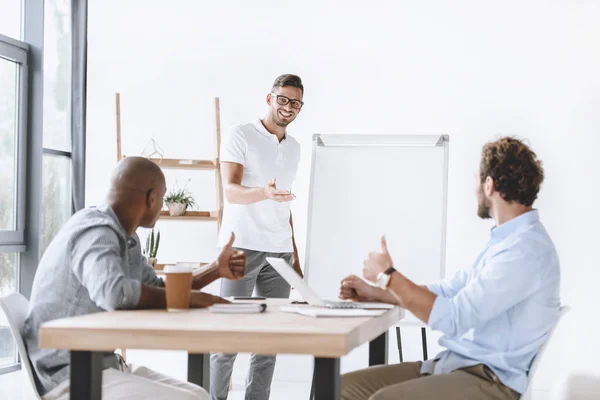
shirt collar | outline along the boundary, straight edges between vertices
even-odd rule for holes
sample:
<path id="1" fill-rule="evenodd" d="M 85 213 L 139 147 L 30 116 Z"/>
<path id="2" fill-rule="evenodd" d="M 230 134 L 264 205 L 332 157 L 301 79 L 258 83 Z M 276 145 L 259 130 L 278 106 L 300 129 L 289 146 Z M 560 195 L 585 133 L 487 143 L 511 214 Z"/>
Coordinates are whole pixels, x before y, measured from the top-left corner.
<path id="1" fill-rule="evenodd" d="M 539 213 L 536 208 L 506 222 L 499 226 L 492 228 L 490 235 L 492 240 L 502 240 L 517 231 L 538 221 L 539 221 Z"/>
<path id="2" fill-rule="evenodd" d="M 104 212 L 115 222 L 124 238 L 129 242 L 132 241 L 135 243 L 135 238 L 134 240 L 135 233 L 133 236 L 129 236 L 128 232 L 125 229 L 120 222 L 114 211 L 110 205 L 106 203 L 99 207 L 98 208 L 99 210 Z"/>
<path id="3" fill-rule="evenodd" d="M 276 135 L 273 134 L 268 131 L 263 124 L 260 118 L 254 122 L 254 126 L 256 130 L 264 136 L 268 137 L 272 140 L 279 142 Z M 287 133 L 285 133 L 283 138 L 281 142 L 282 143 L 286 142 L 287 140 Z"/>

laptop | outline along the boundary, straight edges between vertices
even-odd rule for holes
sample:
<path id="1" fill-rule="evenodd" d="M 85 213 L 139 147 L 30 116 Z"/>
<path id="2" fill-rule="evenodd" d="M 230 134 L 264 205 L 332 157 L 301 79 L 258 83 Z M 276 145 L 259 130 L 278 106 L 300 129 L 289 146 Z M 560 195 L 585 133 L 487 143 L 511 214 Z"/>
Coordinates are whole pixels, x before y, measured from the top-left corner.
<path id="1" fill-rule="evenodd" d="M 267 257 L 266 260 L 290 285 L 296 289 L 310 306 L 317 307 L 337 309 L 392 309 L 394 305 L 384 303 L 366 302 L 338 301 L 323 300 L 311 289 L 284 259 Z"/>

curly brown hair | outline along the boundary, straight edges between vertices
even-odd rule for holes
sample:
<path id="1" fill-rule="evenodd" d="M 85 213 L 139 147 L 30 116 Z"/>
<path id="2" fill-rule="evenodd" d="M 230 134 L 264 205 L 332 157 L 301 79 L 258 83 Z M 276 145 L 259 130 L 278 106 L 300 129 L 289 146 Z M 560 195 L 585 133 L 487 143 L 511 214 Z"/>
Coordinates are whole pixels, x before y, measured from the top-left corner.
<path id="1" fill-rule="evenodd" d="M 515 201 L 526 206 L 531 206 L 536 199 L 544 178 L 544 173 L 541 160 L 537 159 L 536 154 L 522 141 L 513 137 L 503 137 L 496 141 L 485 144 L 482 150 L 482 155 L 479 173 L 482 184 L 488 176 L 494 180 L 495 190 L 499 192 L 504 200 L 508 202 Z"/>

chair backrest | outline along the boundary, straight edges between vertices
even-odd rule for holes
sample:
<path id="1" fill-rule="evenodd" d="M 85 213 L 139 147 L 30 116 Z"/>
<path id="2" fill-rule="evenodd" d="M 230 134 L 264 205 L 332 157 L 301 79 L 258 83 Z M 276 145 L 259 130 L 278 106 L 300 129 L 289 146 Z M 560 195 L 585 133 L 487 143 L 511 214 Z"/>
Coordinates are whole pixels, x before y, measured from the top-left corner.
<path id="1" fill-rule="evenodd" d="M 543 362 L 546 349 L 561 322 L 570 309 L 570 306 L 566 305 L 560 308 L 560 312 L 559 317 L 555 325 L 550 332 L 546 341 L 540 348 L 531 365 L 528 376 L 528 387 L 527 389 L 521 398 L 521 400 L 528 400 L 532 396 L 531 392 L 532 392 L 531 384 L 530 384 L 540 364 Z"/>
<path id="2" fill-rule="evenodd" d="M 21 360 L 21 367 L 25 370 L 31 384 L 31 387 L 38 399 L 41 399 L 37 389 L 30 361 L 21 334 L 28 312 L 29 304 L 28 300 L 22 295 L 19 293 L 14 293 L 0 298 L 0 308 L 4 313 L 8 322 L 9 327 L 16 343 Z"/>

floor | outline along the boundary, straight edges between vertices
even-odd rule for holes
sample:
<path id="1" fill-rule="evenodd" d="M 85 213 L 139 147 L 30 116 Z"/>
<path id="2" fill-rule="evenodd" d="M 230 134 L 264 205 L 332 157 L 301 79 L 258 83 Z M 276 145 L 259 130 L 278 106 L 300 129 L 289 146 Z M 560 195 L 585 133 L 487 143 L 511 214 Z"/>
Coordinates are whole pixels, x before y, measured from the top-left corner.
<path id="1" fill-rule="evenodd" d="M 24 384 L 22 378 L 22 373 L 19 371 L 0 376 L 0 399 L 13 400 L 27 400 L 34 399 L 34 397 L 25 395 L 21 392 Z M 272 389 L 271 399 L 302 400 L 307 400 L 309 396 L 309 388 L 307 384 L 295 382 L 273 382 Z M 243 383 L 235 385 L 229 396 L 229 400 L 244 400 L 244 392 Z"/>

